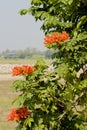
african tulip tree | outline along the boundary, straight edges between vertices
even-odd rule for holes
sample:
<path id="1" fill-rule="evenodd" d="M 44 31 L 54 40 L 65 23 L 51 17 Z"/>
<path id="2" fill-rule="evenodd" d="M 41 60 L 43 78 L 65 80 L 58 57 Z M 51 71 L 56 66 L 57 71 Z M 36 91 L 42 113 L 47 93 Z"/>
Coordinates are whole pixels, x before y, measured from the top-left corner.
<path id="1" fill-rule="evenodd" d="M 19 105 L 27 107 L 32 113 L 23 122 L 19 124 L 21 130 L 77 130 L 87 130 L 87 10 L 86 12 L 87 6 L 87 0 L 77 0 L 79 1 L 73 0 L 31 0 L 31 5 L 29 9 L 24 9 L 20 11 L 21 16 L 28 13 L 34 16 L 36 21 L 41 19 L 42 23 L 41 29 L 45 32 L 44 45 L 47 47 L 55 50 L 54 54 L 52 55 L 53 61 L 54 70 L 48 72 L 47 70 L 48 66 L 43 62 L 39 61 L 34 66 L 34 73 L 28 74 L 26 80 L 15 81 L 13 88 L 17 91 L 21 91 L 21 95 L 18 97 L 17 102 L 19 102 Z"/>

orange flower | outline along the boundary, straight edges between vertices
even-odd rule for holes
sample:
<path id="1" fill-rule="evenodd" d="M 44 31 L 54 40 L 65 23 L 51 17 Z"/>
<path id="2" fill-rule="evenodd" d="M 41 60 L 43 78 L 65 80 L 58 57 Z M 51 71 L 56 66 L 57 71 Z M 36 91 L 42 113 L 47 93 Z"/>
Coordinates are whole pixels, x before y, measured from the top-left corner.
<path id="1" fill-rule="evenodd" d="M 51 35 L 47 35 L 44 39 L 44 43 L 45 45 L 50 44 L 56 43 L 55 42 L 59 44 L 61 41 L 64 41 L 69 39 L 69 34 L 65 31 L 61 32 L 63 33 L 55 32 L 54 31 Z"/>
<path id="2" fill-rule="evenodd" d="M 12 75 L 15 76 L 22 74 L 22 70 L 23 71 L 21 67 L 17 66 L 15 67 L 14 67 L 12 71 Z"/>
<path id="3" fill-rule="evenodd" d="M 44 40 L 44 44 L 49 44 L 47 43 L 52 44 L 52 37 L 48 35 L 47 35 Z"/>
<path id="4" fill-rule="evenodd" d="M 19 121 L 20 119 L 20 118 L 17 113 L 17 110 L 16 109 L 12 109 L 12 110 L 8 116 L 8 121 L 12 121 L 15 120 Z"/>
<path id="5" fill-rule="evenodd" d="M 28 107 L 21 107 L 23 108 L 19 108 L 18 110 L 19 116 L 20 114 L 20 119 L 23 119 L 30 115 L 30 113 L 27 108 Z"/>
<path id="6" fill-rule="evenodd" d="M 32 66 L 28 66 L 26 65 L 22 67 L 23 71 L 23 73 L 24 75 L 29 74 L 33 72 L 34 72 L 34 68 Z"/>
<path id="7" fill-rule="evenodd" d="M 62 33 L 62 38 L 63 42 L 64 40 L 68 40 L 69 38 L 69 34 L 64 31 Z"/>
<path id="8" fill-rule="evenodd" d="M 28 107 L 21 107 L 23 108 L 16 109 L 12 109 L 12 110 L 8 116 L 8 121 L 12 121 L 15 120 L 19 122 L 22 120 L 23 120 L 29 116 L 30 114 L 30 113 L 27 108 Z"/>

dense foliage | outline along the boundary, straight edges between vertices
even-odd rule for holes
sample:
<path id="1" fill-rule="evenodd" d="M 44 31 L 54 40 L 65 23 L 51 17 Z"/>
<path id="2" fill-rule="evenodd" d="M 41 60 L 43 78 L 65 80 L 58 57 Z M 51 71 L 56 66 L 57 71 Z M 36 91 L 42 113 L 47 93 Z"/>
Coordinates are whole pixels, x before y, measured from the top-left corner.
<path id="1" fill-rule="evenodd" d="M 21 15 L 26 15 L 24 14 L 29 13 L 34 16 L 36 20 L 40 20 L 43 21 L 42 29 L 43 29 L 46 35 L 44 39 L 44 45 L 49 48 L 56 50 L 52 56 L 54 69 L 49 71 L 48 70 L 49 66 L 48 66 L 42 61 L 38 61 L 34 66 L 34 71 L 26 75 L 22 74 L 25 78 L 22 80 L 18 80 L 14 82 L 13 87 L 15 90 L 21 92 L 19 96 L 15 101 L 22 107 L 24 106 L 28 108 L 31 114 L 24 120 L 19 122 L 18 125 L 17 130 L 73 130 L 87 130 L 87 25 L 87 10 L 86 12 L 87 4 L 87 0 L 77 0 L 79 1 L 73 0 L 31 0 L 31 7 L 28 9 L 24 9 L 20 11 Z"/>

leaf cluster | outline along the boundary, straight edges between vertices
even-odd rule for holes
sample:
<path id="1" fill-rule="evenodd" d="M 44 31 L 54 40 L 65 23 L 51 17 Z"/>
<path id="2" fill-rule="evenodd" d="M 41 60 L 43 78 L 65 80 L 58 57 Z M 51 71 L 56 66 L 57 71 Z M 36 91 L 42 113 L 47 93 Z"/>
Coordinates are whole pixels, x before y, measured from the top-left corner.
<path id="1" fill-rule="evenodd" d="M 65 30 L 65 29 L 69 31 L 71 30 L 73 31 L 74 29 L 74 31 L 81 27 L 82 30 L 86 29 L 87 31 L 87 26 L 86 28 L 87 22 L 87 10 L 86 12 L 87 5 L 87 1 L 81 0 L 75 1 L 77 0 L 31 0 L 31 5 L 29 9 L 24 9 L 20 11 L 21 16 L 22 15 L 26 15 L 24 14 L 28 13 L 35 17 L 36 21 L 39 20 L 43 22 L 42 27 L 41 27 L 44 31 L 46 33 L 50 31 L 59 30 L 57 31 Z"/>

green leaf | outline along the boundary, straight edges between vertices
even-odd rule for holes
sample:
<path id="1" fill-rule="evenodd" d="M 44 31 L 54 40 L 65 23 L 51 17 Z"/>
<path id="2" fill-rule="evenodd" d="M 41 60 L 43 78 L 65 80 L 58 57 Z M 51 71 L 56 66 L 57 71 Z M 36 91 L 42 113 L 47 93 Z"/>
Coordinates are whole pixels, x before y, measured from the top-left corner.
<path id="1" fill-rule="evenodd" d="M 77 38 L 77 41 L 84 40 L 86 39 L 87 41 L 87 32 L 82 32 L 84 33 L 80 33 Z"/>
<path id="2" fill-rule="evenodd" d="M 29 117 L 24 121 L 24 125 L 27 126 L 31 127 L 31 126 L 34 121 L 35 120 L 31 117 Z"/>
<path id="3" fill-rule="evenodd" d="M 21 14 L 19 15 L 23 15 L 27 14 L 27 9 L 22 9 L 19 13 Z"/>
<path id="4" fill-rule="evenodd" d="M 85 130 L 85 128 L 83 124 L 75 124 L 76 128 L 77 129 L 81 130 Z"/>

